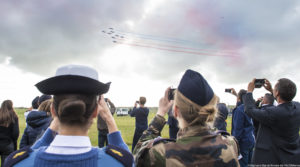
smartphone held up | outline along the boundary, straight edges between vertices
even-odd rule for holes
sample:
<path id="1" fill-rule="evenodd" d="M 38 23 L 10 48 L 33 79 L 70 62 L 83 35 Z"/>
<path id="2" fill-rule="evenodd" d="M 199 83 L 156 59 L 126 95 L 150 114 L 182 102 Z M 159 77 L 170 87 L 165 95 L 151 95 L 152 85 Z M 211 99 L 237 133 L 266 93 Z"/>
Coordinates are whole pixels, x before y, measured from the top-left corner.
<path id="1" fill-rule="evenodd" d="M 168 93 L 168 98 L 169 102 L 170 100 L 174 100 L 174 94 L 176 89 L 175 88 L 171 88 Z"/>
<path id="2" fill-rule="evenodd" d="M 255 88 L 261 88 L 265 83 L 265 79 L 255 79 L 255 84 L 254 82 Z"/>
<path id="3" fill-rule="evenodd" d="M 226 87 L 225 92 L 230 93 L 232 92 L 232 89 L 228 88 L 227 89 Z"/>

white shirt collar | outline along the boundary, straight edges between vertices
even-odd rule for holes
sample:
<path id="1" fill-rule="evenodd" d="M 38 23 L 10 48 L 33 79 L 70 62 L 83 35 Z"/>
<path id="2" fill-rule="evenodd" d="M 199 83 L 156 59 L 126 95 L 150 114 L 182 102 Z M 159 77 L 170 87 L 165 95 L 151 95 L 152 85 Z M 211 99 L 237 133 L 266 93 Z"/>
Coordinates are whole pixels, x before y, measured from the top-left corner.
<path id="1" fill-rule="evenodd" d="M 90 140 L 88 136 L 71 136 L 57 135 L 54 139 L 50 145 L 51 146 L 56 146 L 73 147 L 90 147 L 92 146 Z"/>
<path id="2" fill-rule="evenodd" d="M 54 139 L 50 145 L 46 150 L 47 153 L 62 154 L 78 154 L 87 152 L 91 150 L 92 146 L 90 140 L 88 136 L 71 136 L 57 135 Z"/>

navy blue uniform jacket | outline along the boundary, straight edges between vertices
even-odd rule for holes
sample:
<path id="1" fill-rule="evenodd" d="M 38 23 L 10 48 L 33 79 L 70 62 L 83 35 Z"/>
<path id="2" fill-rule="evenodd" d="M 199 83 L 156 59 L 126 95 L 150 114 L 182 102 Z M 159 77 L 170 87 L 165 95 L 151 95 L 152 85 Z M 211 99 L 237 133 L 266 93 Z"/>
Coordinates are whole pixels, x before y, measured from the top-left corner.
<path id="1" fill-rule="evenodd" d="M 140 108 L 135 108 L 135 106 L 130 114 L 131 116 L 136 118 L 135 125 L 137 130 L 139 130 L 143 131 L 147 129 L 148 127 L 148 119 L 149 109 L 145 107 L 144 108 L 138 107 Z"/>
<path id="2" fill-rule="evenodd" d="M 22 148 L 26 146 L 30 146 L 40 137 L 41 137 L 50 124 L 51 120 L 51 117 L 46 114 L 48 113 L 41 111 L 31 111 L 28 115 L 26 121 L 27 123 L 27 127 L 25 128 L 24 133 L 21 139 L 20 144 L 20 148 Z"/>

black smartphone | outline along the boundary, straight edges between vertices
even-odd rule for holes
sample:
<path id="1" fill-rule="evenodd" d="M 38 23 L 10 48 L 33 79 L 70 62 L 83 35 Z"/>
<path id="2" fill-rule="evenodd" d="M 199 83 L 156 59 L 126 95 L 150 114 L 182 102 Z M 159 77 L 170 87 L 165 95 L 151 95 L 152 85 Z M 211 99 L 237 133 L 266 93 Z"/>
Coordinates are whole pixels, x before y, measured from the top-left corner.
<path id="1" fill-rule="evenodd" d="M 137 104 L 139 104 L 139 101 L 136 101 Z"/>
<path id="2" fill-rule="evenodd" d="M 255 79 L 255 88 L 260 88 L 264 85 L 265 81 L 265 79 Z"/>
<path id="3" fill-rule="evenodd" d="M 174 100 L 174 92 L 176 89 L 175 88 L 171 88 L 168 93 L 168 98 L 169 102 L 170 100 Z"/>
<path id="4" fill-rule="evenodd" d="M 105 102 L 107 102 L 109 100 L 106 98 L 104 98 Z"/>
<path id="5" fill-rule="evenodd" d="M 229 89 L 225 89 L 225 92 L 231 93 L 231 89 L 227 88 Z"/>

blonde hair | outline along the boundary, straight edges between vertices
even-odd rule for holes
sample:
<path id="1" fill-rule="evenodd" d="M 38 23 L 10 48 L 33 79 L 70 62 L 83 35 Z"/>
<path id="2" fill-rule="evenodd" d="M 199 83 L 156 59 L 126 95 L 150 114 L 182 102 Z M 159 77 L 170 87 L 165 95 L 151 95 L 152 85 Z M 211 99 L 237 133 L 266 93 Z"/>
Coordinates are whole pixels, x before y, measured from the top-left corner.
<path id="1" fill-rule="evenodd" d="M 204 106 L 201 106 L 195 103 L 186 97 L 180 92 L 176 90 L 175 93 L 175 97 L 174 102 L 175 100 L 175 104 L 179 109 L 179 111 L 182 117 L 186 122 L 188 126 L 197 125 L 205 126 L 214 122 L 217 112 L 218 111 L 216 106 L 218 99 L 218 97 L 214 95 L 210 102 Z"/>

